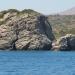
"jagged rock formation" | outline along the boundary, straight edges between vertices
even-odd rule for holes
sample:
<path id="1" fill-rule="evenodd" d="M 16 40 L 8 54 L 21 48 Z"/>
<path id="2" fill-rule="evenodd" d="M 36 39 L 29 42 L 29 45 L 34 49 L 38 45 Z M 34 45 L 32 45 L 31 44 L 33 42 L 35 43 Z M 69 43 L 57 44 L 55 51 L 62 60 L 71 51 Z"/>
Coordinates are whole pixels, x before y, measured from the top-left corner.
<path id="1" fill-rule="evenodd" d="M 56 49 L 57 46 L 57 50 L 64 51 L 74 51 L 75 49 L 75 35 L 70 34 L 66 34 L 68 35 L 64 36 L 57 40 L 56 44 L 54 44 L 56 45 L 52 47 L 55 49 Z"/>
<path id="2" fill-rule="evenodd" d="M 4 15 L 0 17 L 0 50 L 50 50 L 52 46 L 52 42 L 51 42 L 54 38 L 54 36 L 52 32 L 52 29 L 49 23 L 46 18 L 46 17 L 41 14 L 38 13 L 31 10 L 28 11 L 27 9 L 25 13 L 25 10 L 21 12 L 13 10 L 12 11 L 10 10 L 8 11 L 7 11 L 3 14 Z M 2 15 L 2 12 L 1 13 Z"/>

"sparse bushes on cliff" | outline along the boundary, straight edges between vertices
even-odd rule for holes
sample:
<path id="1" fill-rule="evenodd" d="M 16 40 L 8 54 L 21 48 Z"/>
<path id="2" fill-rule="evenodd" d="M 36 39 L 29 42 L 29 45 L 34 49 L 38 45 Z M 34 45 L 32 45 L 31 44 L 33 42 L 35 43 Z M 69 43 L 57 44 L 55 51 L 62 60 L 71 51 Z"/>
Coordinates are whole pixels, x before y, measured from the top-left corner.
<path id="1" fill-rule="evenodd" d="M 58 38 L 67 34 L 75 34 L 75 15 L 52 15 L 48 16 L 48 19 L 51 25 L 52 25 L 53 31 L 55 35 L 56 38 Z"/>

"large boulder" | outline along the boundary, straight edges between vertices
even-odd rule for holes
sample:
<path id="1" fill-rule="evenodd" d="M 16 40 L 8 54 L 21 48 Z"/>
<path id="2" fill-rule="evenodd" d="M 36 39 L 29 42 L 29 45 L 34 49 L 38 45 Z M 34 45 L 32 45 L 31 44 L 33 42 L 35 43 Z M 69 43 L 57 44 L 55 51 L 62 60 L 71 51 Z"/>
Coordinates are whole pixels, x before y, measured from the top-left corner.
<path id="1" fill-rule="evenodd" d="M 75 35 L 70 34 L 66 34 L 68 35 L 61 37 L 58 41 L 57 39 L 58 46 L 58 50 L 63 51 L 71 51 L 75 50 Z"/>
<path id="2" fill-rule="evenodd" d="M 0 49 L 5 50 L 15 50 L 13 49 L 18 50 L 50 50 L 52 46 L 52 41 L 54 40 L 54 36 L 52 32 L 52 29 L 49 23 L 50 22 L 48 22 L 46 17 L 40 14 L 35 14 L 21 13 L 17 15 L 18 14 L 16 14 L 12 16 L 11 16 L 5 20 L 5 22 L 0 25 Z M 5 17 L 7 15 L 6 13 Z"/>

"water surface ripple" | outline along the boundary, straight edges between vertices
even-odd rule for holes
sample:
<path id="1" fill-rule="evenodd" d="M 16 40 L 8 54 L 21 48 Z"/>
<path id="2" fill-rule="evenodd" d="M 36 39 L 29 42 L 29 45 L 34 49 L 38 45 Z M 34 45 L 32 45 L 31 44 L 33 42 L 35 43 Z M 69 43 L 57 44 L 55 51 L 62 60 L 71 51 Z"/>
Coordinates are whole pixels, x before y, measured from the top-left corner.
<path id="1" fill-rule="evenodd" d="M 27 51 L 19 52 L 21 51 L 17 52 L 12 51 L 10 52 L 2 52 L 4 51 L 0 52 L 0 75 L 75 75 L 75 52 L 58 52 L 42 51 Z"/>

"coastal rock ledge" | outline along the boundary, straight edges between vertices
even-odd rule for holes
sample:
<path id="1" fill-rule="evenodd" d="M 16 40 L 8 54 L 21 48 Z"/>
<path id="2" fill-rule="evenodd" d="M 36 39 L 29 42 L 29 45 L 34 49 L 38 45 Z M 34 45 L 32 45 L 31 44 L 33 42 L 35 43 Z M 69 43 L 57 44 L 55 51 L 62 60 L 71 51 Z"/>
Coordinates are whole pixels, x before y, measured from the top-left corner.
<path id="1" fill-rule="evenodd" d="M 55 42 L 53 44 L 53 49 L 57 51 L 75 51 L 75 35 L 69 34 L 67 34 L 67 35 L 60 38 Z"/>
<path id="2" fill-rule="evenodd" d="M 12 12 L 8 12 L 4 14 L 2 18 L 0 18 L 0 50 L 50 50 L 52 46 L 52 40 L 54 39 L 54 35 L 53 35 L 51 26 L 50 26 L 49 22 L 48 22 L 46 17 L 40 14 L 28 13 L 26 13 L 22 12 L 24 13 Z"/>

